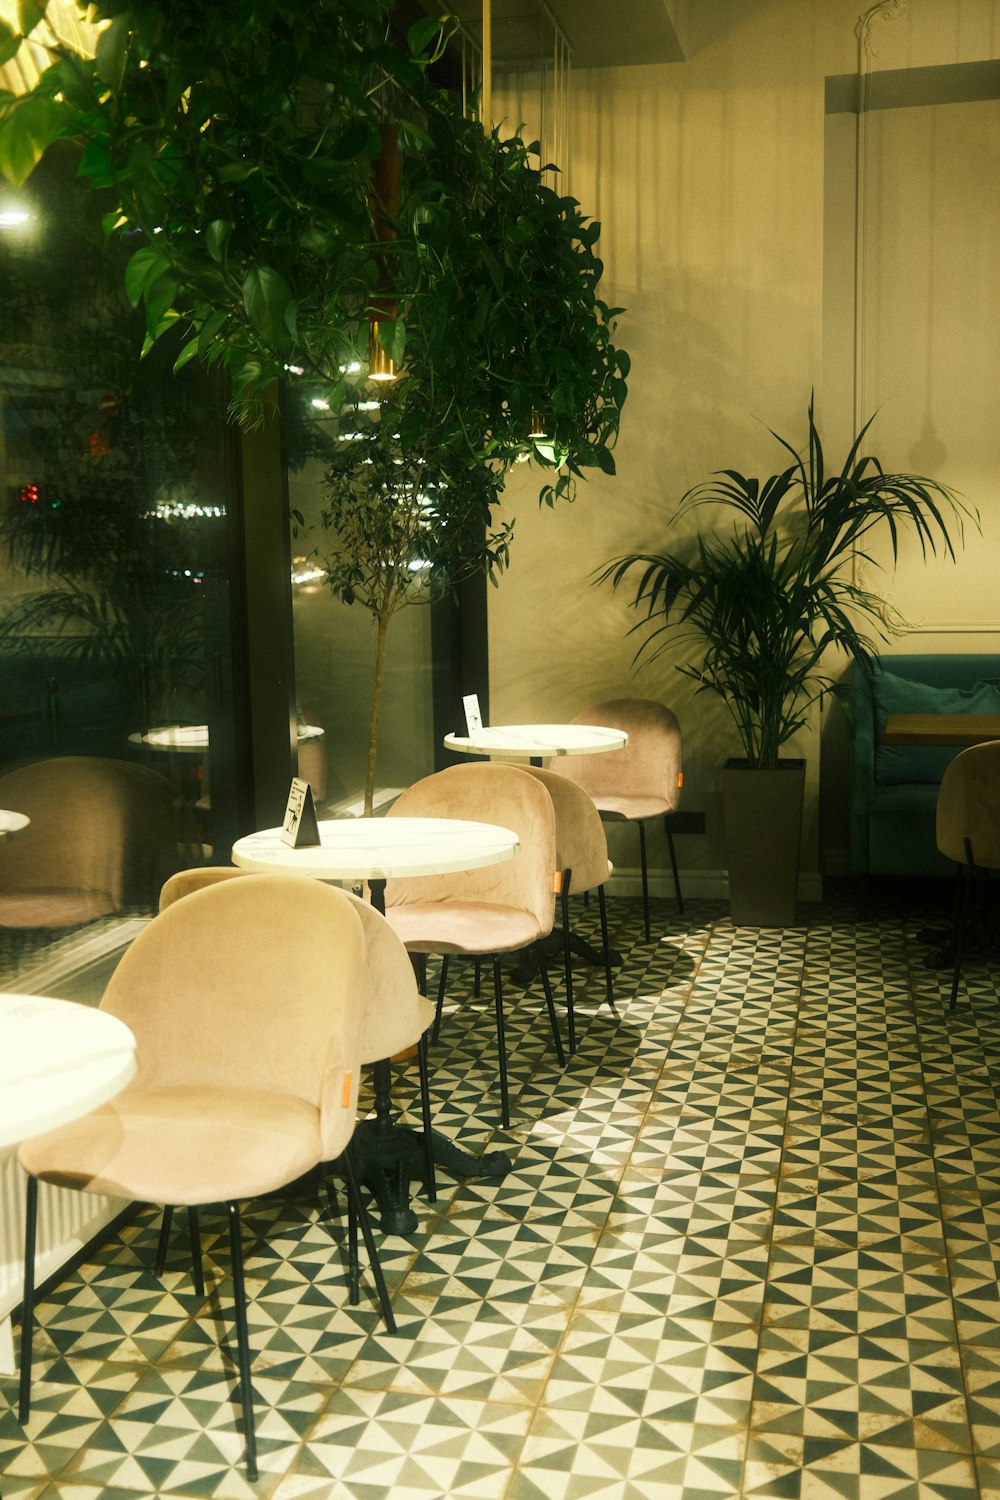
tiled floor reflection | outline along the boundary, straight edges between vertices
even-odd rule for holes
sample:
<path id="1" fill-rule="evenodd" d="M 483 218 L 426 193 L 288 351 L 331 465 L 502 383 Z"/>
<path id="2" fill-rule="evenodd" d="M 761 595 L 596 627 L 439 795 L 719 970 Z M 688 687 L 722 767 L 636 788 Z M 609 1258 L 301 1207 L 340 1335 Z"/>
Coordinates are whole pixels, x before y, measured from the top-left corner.
<path id="1" fill-rule="evenodd" d="M 946 1014 L 946 976 L 924 967 L 916 932 L 925 916 L 887 909 L 859 923 L 851 903 L 802 908 L 803 926 L 783 933 L 734 930 L 718 905 L 693 903 L 682 921 L 663 903 L 659 940 L 646 945 L 636 905 L 613 901 L 614 942 L 624 951 L 616 1016 L 602 1001 L 603 981 L 577 973 L 579 1049 L 563 1071 L 557 1068 L 537 987 L 515 1003 L 509 1038 L 515 1110 L 511 1131 L 499 1130 L 492 1009 L 460 976 L 432 1065 L 438 1124 L 473 1149 L 508 1148 L 515 1167 L 503 1183 L 441 1179 L 438 1205 L 417 1201 L 419 1232 L 382 1243 L 400 1333 L 385 1335 L 369 1287 L 357 1309 L 346 1305 L 340 1224 L 321 1218 L 310 1193 L 257 1205 L 248 1216 L 248 1263 L 261 1455 L 260 1483 L 245 1481 L 234 1401 L 224 1255 L 214 1261 L 207 1307 L 191 1291 L 180 1232 L 162 1285 L 151 1274 L 157 1218 L 145 1213 L 42 1304 L 34 1414 L 24 1434 L 7 1403 L 0 1414 L 0 1488 L 4 1500 L 141 1500 L 150 1495 L 288 1500 L 820 1500 L 1000 1500 L 1000 966 L 971 965 L 958 1012 Z M 396 1098 L 412 1104 L 413 1076 L 403 1072 Z"/>

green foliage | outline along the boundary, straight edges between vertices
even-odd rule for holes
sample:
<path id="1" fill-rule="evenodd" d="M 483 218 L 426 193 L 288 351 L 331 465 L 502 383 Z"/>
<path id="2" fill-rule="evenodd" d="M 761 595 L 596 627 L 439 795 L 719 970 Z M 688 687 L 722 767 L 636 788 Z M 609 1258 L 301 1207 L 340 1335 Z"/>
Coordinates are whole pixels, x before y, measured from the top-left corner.
<path id="1" fill-rule="evenodd" d="M 109 20 L 93 60 L 59 48 L 33 91 L 0 103 L 0 169 L 13 183 L 23 181 L 50 140 L 67 135 L 85 143 L 81 172 L 107 201 L 105 228 L 134 247 L 125 277 L 129 298 L 145 312 L 148 348 L 168 334 L 182 337 L 177 363 L 193 358 L 226 366 L 240 417 L 257 420 L 263 390 L 292 366 L 328 384 L 332 407 L 365 375 L 369 316 L 382 317 L 381 342 L 393 359 L 406 361 L 408 394 L 397 403 L 402 448 L 428 439 L 502 471 L 525 453 L 544 469 L 543 500 L 565 496 L 588 465 L 610 473 L 629 361 L 611 342 L 613 311 L 599 299 L 598 226 L 585 219 L 575 201 L 548 188 L 522 140 L 488 135 L 462 115 L 459 100 L 430 83 L 427 70 L 453 23 L 446 17 L 417 22 L 404 45 L 390 33 L 391 0 L 325 0 L 299 7 L 282 0 L 227 0 L 209 7 L 191 0 L 98 0 L 96 18 Z M 402 160 L 398 204 L 378 201 L 375 170 L 386 125 L 396 128 Z M 549 441 L 533 448 L 528 435 L 535 412 L 544 416 Z M 24 20 L 32 24 L 43 7 L 30 5 Z"/>
<path id="2" fill-rule="evenodd" d="M 493 575 L 507 564 L 510 526 L 490 532 L 491 514 L 501 480 L 489 467 L 456 469 L 448 450 L 432 450 L 427 459 L 404 453 L 383 441 L 377 423 L 371 423 L 367 433 L 334 455 L 327 476 L 323 524 L 331 536 L 319 553 L 332 589 L 346 604 L 360 603 L 377 619 L 389 620 L 401 606 L 439 598 L 450 592 L 463 577 L 484 570 Z M 391 421 L 391 412 L 383 409 L 382 422 Z M 358 455 L 367 452 L 368 463 Z"/>
<path id="3" fill-rule="evenodd" d="M 885 640 L 903 624 L 882 598 L 861 586 L 852 575 L 855 562 L 875 562 L 867 548 L 872 532 L 888 532 L 895 562 L 901 528 L 911 530 L 925 554 L 955 556 L 948 521 L 956 521 L 959 535 L 968 512 L 946 486 L 916 475 L 885 473 L 878 459 L 861 453 L 871 420 L 858 433 L 841 469 L 828 473 L 811 400 L 807 454 L 801 457 L 788 441 L 772 433 L 794 459 L 787 469 L 763 481 L 725 469 L 683 495 L 679 514 L 706 504 L 738 514 L 732 529 L 697 535 L 687 549 L 663 554 L 634 554 L 615 559 L 598 576 L 615 588 L 632 583 L 632 605 L 642 616 L 631 629 L 643 635 L 636 657 L 654 657 L 680 639 L 698 653 L 678 669 L 724 701 L 736 724 L 748 764 L 773 769 L 785 744 L 804 726 L 811 705 L 834 685 L 826 662 L 828 650 L 841 650 L 870 672 L 876 646 L 871 634 Z"/>
<path id="4" fill-rule="evenodd" d="M 450 16 L 419 20 L 401 42 L 392 33 L 393 0 L 219 0 L 96 0 L 90 15 L 106 22 L 93 60 L 59 47 L 30 95 L 0 100 L 0 173 L 21 183 L 49 142 L 67 136 L 84 143 L 81 172 L 102 199 L 104 230 L 132 248 L 124 278 L 127 296 L 146 318 L 145 351 L 171 340 L 176 370 L 195 359 L 227 371 L 236 415 L 247 425 L 259 419 L 267 387 L 291 374 L 292 412 L 296 384 L 345 418 L 342 444 L 329 457 L 325 522 L 335 537 L 325 559 L 331 585 L 341 598 L 361 598 L 377 620 L 380 663 L 386 624 L 400 604 L 441 591 L 477 568 L 493 577 L 506 563 L 509 531 L 494 529 L 490 514 L 511 464 L 529 458 L 542 469 L 541 502 L 569 498 L 588 467 L 610 474 L 629 371 L 628 356 L 613 344 L 614 310 L 600 299 L 599 226 L 544 182 L 534 147 L 467 120 L 456 97 L 436 87 L 428 73 L 456 23 Z M 406 368 L 375 418 L 354 426 L 373 319 L 385 354 Z M 380 672 L 377 668 L 371 738 L 377 730 Z M 398 183 L 387 168 L 398 144 Z M 544 441 L 530 438 L 535 419 L 545 427 Z M 410 574 L 409 563 L 426 560 L 431 570 Z M 43 9 L 30 2 L 22 29 Z"/>

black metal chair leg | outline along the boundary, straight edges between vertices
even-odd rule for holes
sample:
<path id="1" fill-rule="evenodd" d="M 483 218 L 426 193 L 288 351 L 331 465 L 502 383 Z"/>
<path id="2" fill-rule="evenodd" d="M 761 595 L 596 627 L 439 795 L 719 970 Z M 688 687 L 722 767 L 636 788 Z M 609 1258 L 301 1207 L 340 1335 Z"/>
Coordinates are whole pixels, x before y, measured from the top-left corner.
<path id="1" fill-rule="evenodd" d="M 964 868 L 963 891 L 961 909 L 955 926 L 954 945 L 954 958 L 949 1007 L 953 1011 L 957 1005 L 957 997 L 965 935 L 968 927 L 974 883 L 975 870 L 970 840 L 966 837 L 963 842 L 966 851 L 967 863 Z"/>
<path id="2" fill-rule="evenodd" d="M 664 823 L 676 897 L 678 914 L 684 915 L 684 906 L 680 883 L 675 847 L 672 835 L 669 815 L 665 815 Z"/>
<path id="3" fill-rule="evenodd" d="M 255 1482 L 258 1477 L 255 1423 L 253 1408 L 253 1395 L 250 1378 L 250 1361 L 240 1217 L 238 1205 L 231 1201 L 227 1207 L 231 1256 L 241 1405 L 246 1443 L 246 1466 L 248 1481 Z"/>
<path id="4" fill-rule="evenodd" d="M 438 1040 L 443 1008 L 448 969 L 449 955 L 444 953 L 441 958 L 441 965 L 439 979 L 434 1022 L 431 1037 L 433 1043 Z"/>
<path id="5" fill-rule="evenodd" d="M 425 1034 L 420 1037 L 417 1047 L 423 1133 L 424 1162 L 426 1178 L 425 1185 L 428 1201 L 432 1203 L 436 1201 L 436 1177 L 433 1150 L 429 1079 L 427 1057 L 427 1039 Z"/>
<path id="6" fill-rule="evenodd" d="M 562 872 L 560 891 L 560 901 L 562 928 L 569 1050 L 571 1054 L 576 1052 L 576 1034 L 570 930 L 569 909 L 569 897 L 572 871 L 567 869 Z"/>
<path id="7" fill-rule="evenodd" d="M 606 987 L 606 997 L 609 1005 L 613 1012 L 617 1014 L 614 997 L 610 950 L 605 891 L 603 885 L 597 888 L 598 901 L 602 939 Z"/>
<path id="8" fill-rule="evenodd" d="M 171 1206 L 165 1206 L 162 1212 L 161 1223 L 154 1266 L 155 1275 L 159 1278 L 163 1276 L 169 1239 L 170 1230 L 172 1222 L 173 1210 Z"/>
<path id="9" fill-rule="evenodd" d="M 565 1066 L 565 1056 L 564 1051 L 559 1033 L 558 1024 L 547 967 L 543 944 L 539 941 L 534 946 L 551 1026 L 557 1057 L 561 1066 Z"/>
<path id="10" fill-rule="evenodd" d="M 504 1015 L 503 1011 L 502 978 L 499 954 L 495 954 L 492 961 L 499 1060 L 502 1126 L 509 1129 L 510 1121 Z"/>
<path id="11" fill-rule="evenodd" d="M 30 1412 L 35 1294 L 35 1261 L 37 1229 L 38 1179 L 29 1174 L 27 1180 L 24 1256 L 24 1281 L 21 1324 L 20 1374 L 18 1419 L 22 1426 L 27 1422 Z"/>
<path id="12" fill-rule="evenodd" d="M 348 1199 L 355 1222 L 360 1224 L 379 1301 L 387 1331 L 391 1334 L 398 1332 L 368 1213 L 360 1192 L 354 1168 L 350 1144 L 341 1159 L 347 1185 Z"/>
<path id="13" fill-rule="evenodd" d="M 480 998 L 481 993 L 482 959 L 478 956 L 474 958 L 474 970 L 473 995 L 476 999 Z"/>
<path id="14" fill-rule="evenodd" d="M 647 941 L 651 940 L 651 928 L 648 883 L 648 875 L 645 826 L 641 819 L 638 824 L 640 847 L 640 858 L 643 906 L 644 932 Z"/>
<path id="15" fill-rule="evenodd" d="M 356 1307 L 361 1300 L 361 1263 L 358 1254 L 358 1219 L 357 1204 L 348 1187 L 348 1301 L 352 1308 Z M 345 1158 L 347 1152 L 343 1152 L 333 1165 L 346 1176 Z M 333 1191 L 330 1186 L 330 1178 L 324 1180 L 327 1187 L 327 1199 L 333 1207 Z"/>
<path id="16" fill-rule="evenodd" d="M 194 1286 L 196 1295 L 204 1298 L 205 1292 L 199 1218 L 197 1207 L 191 1206 L 187 1211 L 191 1248 Z"/>

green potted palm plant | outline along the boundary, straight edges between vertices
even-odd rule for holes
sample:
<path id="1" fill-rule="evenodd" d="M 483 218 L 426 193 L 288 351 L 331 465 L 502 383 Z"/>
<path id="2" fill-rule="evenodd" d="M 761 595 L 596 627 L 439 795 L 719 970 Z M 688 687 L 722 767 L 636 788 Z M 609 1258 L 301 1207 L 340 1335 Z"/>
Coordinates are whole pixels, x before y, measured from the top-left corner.
<path id="1" fill-rule="evenodd" d="M 682 496 L 675 522 L 696 507 L 712 507 L 714 524 L 671 552 L 629 554 L 612 560 L 598 575 L 616 589 L 630 585 L 640 639 L 636 660 L 681 647 L 680 671 L 723 701 L 734 722 L 743 754 L 728 764 L 723 788 L 732 919 L 742 925 L 781 926 L 793 923 L 805 763 L 787 755 L 789 744 L 806 724 L 813 707 L 832 687 L 837 652 L 872 670 L 877 639 L 886 640 L 905 624 L 885 600 L 858 581 L 856 563 L 876 563 L 869 546 L 877 533 L 887 535 L 895 562 L 901 530 L 914 532 L 925 556 L 941 553 L 954 559 L 953 530 L 960 537 L 967 510 L 945 485 L 921 476 L 890 472 L 862 447 L 873 418 L 861 428 L 840 468 L 827 469 L 812 399 L 808 411 L 808 443 L 804 455 L 778 433 L 771 433 L 792 458 L 786 469 L 763 480 L 725 468 Z"/>

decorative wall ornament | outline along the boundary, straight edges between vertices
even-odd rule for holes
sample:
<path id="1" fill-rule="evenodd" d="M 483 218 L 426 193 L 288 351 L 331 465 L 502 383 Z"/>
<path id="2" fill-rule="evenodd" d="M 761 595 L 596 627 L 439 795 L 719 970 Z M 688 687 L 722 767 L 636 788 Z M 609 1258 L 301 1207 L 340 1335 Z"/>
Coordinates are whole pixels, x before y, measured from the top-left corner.
<path id="1" fill-rule="evenodd" d="M 878 21 L 895 19 L 904 14 L 906 10 L 906 0 L 880 0 L 860 16 L 855 27 L 855 32 L 859 45 L 859 75 L 862 71 L 861 54 L 869 58 L 877 55 L 874 40 L 875 27 Z"/>

